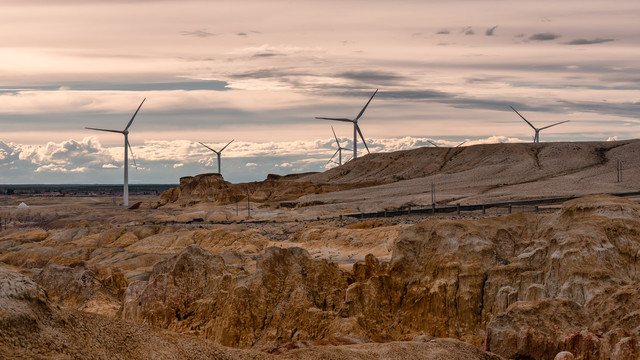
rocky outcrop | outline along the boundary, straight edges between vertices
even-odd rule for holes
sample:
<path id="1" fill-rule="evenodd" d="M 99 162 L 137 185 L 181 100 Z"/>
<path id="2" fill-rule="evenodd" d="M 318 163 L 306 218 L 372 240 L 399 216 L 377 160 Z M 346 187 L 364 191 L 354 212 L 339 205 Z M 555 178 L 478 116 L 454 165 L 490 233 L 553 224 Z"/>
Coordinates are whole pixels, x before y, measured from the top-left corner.
<path id="1" fill-rule="evenodd" d="M 72 267 L 50 264 L 45 267 L 33 279 L 46 290 L 49 297 L 64 306 L 87 312 L 100 314 L 113 317 L 120 309 L 124 293 L 128 286 L 128 282 L 122 272 L 115 268 L 106 269 L 102 271 L 84 265 Z"/>
<path id="2" fill-rule="evenodd" d="M 155 265 L 148 283 L 141 282 L 133 283 L 126 292 L 122 314 L 123 318 L 149 323 L 176 331 L 199 334 L 227 346 L 244 347 L 292 341 L 332 338 L 328 324 L 339 319 L 337 312 L 343 299 L 349 277 L 335 265 L 324 260 L 313 260 L 306 251 L 298 248 L 283 249 L 274 247 L 269 248 L 257 260 L 255 272 L 251 274 L 241 267 L 227 266 L 222 258 L 194 245 L 187 248 L 181 254 Z"/>
<path id="3" fill-rule="evenodd" d="M 153 207 L 158 207 L 170 203 L 180 202 L 186 205 L 206 201 L 222 203 L 229 200 L 228 197 L 234 194 L 229 194 L 229 190 L 232 186 L 231 183 L 224 181 L 222 175 L 215 173 L 201 174 L 194 177 L 190 176 L 180 178 L 180 182 L 179 186 L 167 190 L 162 193 L 159 200 Z M 226 199 L 222 199 L 223 195 Z"/>
<path id="4" fill-rule="evenodd" d="M 253 202 L 287 202 L 308 194 L 316 194 L 369 186 L 378 183 L 372 180 L 355 184 L 342 184 L 318 183 L 303 180 L 308 174 L 295 174 L 283 176 L 271 174 L 263 181 L 249 183 L 233 184 L 226 182 L 220 174 L 202 174 L 194 177 L 181 177 L 179 186 L 169 189 L 162 193 L 159 200 L 152 207 L 157 208 L 169 204 L 173 204 L 181 206 L 188 206 L 203 202 L 221 205 L 246 200 L 248 195 Z M 304 205 L 295 202 L 286 206 L 293 206 Z"/>

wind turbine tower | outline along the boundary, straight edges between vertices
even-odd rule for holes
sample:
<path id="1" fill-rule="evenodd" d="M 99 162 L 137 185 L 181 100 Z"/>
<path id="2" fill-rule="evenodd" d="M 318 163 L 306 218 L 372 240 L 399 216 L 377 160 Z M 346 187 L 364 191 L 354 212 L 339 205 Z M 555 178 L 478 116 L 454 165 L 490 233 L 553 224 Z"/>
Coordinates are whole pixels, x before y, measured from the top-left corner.
<path id="1" fill-rule="evenodd" d="M 535 133 L 533 137 L 534 143 L 538 143 L 539 141 L 539 132 L 545 129 L 561 124 L 565 123 L 570 121 L 571 120 L 567 120 L 552 124 L 541 128 L 537 128 L 533 125 L 525 118 L 514 108 L 511 105 L 510 108 L 515 112 L 530 126 L 534 129 Z"/>
<path id="2" fill-rule="evenodd" d="M 330 120 L 335 121 L 349 122 L 353 123 L 354 127 L 353 153 L 353 159 L 357 158 L 357 138 L 359 134 L 362 141 L 369 154 L 370 152 L 360 129 L 358 125 L 358 121 L 362 116 L 367 107 L 377 92 L 378 90 L 377 88 L 376 90 L 356 118 L 352 119 L 342 118 L 336 118 L 316 117 L 316 119 Z"/>
<path id="3" fill-rule="evenodd" d="M 222 151 L 226 149 L 235 139 L 233 139 L 222 148 L 221 150 L 217 151 L 206 145 L 200 142 L 199 143 L 203 146 L 215 153 L 216 153 L 217 157 L 218 173 L 221 174 L 221 155 Z"/>
<path id="4" fill-rule="evenodd" d="M 135 160 L 128 138 L 129 131 L 128 130 L 132 124 L 138 112 L 146 99 L 145 97 L 141 103 L 126 126 L 124 130 L 116 130 L 95 128 L 85 127 L 87 129 L 101 131 L 119 133 L 124 135 L 124 174 L 123 197 L 123 205 L 128 207 L 128 152 L 131 151 L 133 161 L 135 166 Z"/>
<path id="5" fill-rule="evenodd" d="M 341 147 L 341 146 L 336 135 L 334 130 L 332 126 L 331 128 L 338 147 L 338 149 L 333 155 L 327 163 L 327 164 L 332 161 L 335 156 L 338 155 L 338 160 L 339 158 L 338 165 L 341 166 L 342 164 L 342 150 L 349 150 L 351 149 Z"/>

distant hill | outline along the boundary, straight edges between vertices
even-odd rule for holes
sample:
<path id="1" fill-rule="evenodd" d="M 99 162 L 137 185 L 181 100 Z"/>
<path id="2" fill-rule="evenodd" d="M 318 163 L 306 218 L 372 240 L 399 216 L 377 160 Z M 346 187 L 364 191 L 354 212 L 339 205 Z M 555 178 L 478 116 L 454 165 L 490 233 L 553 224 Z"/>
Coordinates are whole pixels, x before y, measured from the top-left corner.
<path id="1" fill-rule="evenodd" d="M 301 181 L 341 183 L 376 182 L 386 183 L 441 174 L 461 174 L 471 171 L 478 172 L 481 177 L 495 178 L 502 173 L 519 181 L 534 181 L 545 177 L 565 175 L 571 173 L 586 172 L 590 169 L 609 165 L 619 159 L 628 167 L 636 161 L 640 145 L 640 139 L 626 141 L 604 142 L 514 143 L 485 144 L 454 148 L 434 147 L 425 147 L 411 150 L 371 154 L 356 159 L 340 167 L 302 177 Z"/>
<path id="2" fill-rule="evenodd" d="M 182 178 L 180 186 L 166 191 L 162 197 L 162 204 L 178 202 L 184 205 L 207 201 L 225 204 L 246 196 L 247 189 L 253 192 L 255 201 L 292 201 L 304 196 L 307 203 L 349 201 L 349 194 L 358 194 L 355 199 L 409 197 L 430 192 L 432 182 L 437 188 L 441 202 L 460 201 L 465 202 L 531 198 L 567 195 L 576 195 L 636 191 L 640 186 L 639 174 L 640 140 L 597 142 L 506 143 L 476 145 L 456 148 L 427 147 L 411 150 L 370 154 L 351 161 L 346 164 L 323 172 L 282 176 L 270 175 L 265 181 L 246 184 L 230 184 L 217 175 L 215 181 L 204 175 Z M 622 167 L 623 182 L 617 182 L 618 161 Z M 341 192 L 341 199 L 334 199 L 334 192 Z M 364 197 L 362 188 L 368 188 Z"/>

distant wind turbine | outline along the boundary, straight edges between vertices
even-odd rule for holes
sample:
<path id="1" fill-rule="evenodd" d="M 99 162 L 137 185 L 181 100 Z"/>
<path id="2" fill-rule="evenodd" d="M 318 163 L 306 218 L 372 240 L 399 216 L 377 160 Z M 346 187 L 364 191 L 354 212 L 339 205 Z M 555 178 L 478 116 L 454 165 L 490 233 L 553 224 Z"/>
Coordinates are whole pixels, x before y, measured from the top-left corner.
<path id="1" fill-rule="evenodd" d="M 362 141 L 369 154 L 370 152 L 360 129 L 358 125 L 358 121 L 362 116 L 367 107 L 377 92 L 378 90 L 377 88 L 367 103 L 360 112 L 355 119 L 340 118 L 336 118 L 316 117 L 316 119 L 349 122 L 353 123 L 354 127 L 353 153 L 353 159 L 357 158 L 357 138 L 359 134 Z"/>
<path id="2" fill-rule="evenodd" d="M 123 197 L 123 205 L 128 207 L 128 152 L 131 151 L 132 158 L 136 167 L 135 160 L 128 138 L 129 131 L 128 130 L 141 107 L 146 99 L 145 97 L 133 115 L 131 119 L 123 131 L 115 130 L 105 129 L 85 127 L 87 129 L 101 131 L 119 133 L 124 135 L 124 174 Z"/>
<path id="3" fill-rule="evenodd" d="M 221 172 L 221 153 L 236 139 L 233 139 L 222 148 L 221 150 L 217 151 L 206 145 L 200 142 L 199 143 L 203 146 L 215 153 L 216 153 L 217 157 L 218 171 L 219 174 L 223 174 Z"/>
<path id="4" fill-rule="evenodd" d="M 535 133 L 533 137 L 534 143 L 538 143 L 539 141 L 539 132 L 545 129 L 561 124 L 565 123 L 570 121 L 571 120 L 567 120 L 552 124 L 541 128 L 537 128 L 533 125 L 525 118 L 514 108 L 511 105 L 510 108 L 515 112 L 530 126 L 534 129 Z"/>
<path id="5" fill-rule="evenodd" d="M 334 130 L 332 126 L 331 128 L 338 147 L 338 149 L 333 155 L 327 163 L 327 164 L 331 162 L 336 155 L 338 155 L 338 165 L 341 166 L 342 164 L 342 150 L 349 150 L 351 149 L 341 147 L 341 146 L 336 135 Z"/>
<path id="6" fill-rule="evenodd" d="M 426 140 L 435 147 L 439 147 L 439 145 L 438 145 L 434 142 L 431 140 Z"/>

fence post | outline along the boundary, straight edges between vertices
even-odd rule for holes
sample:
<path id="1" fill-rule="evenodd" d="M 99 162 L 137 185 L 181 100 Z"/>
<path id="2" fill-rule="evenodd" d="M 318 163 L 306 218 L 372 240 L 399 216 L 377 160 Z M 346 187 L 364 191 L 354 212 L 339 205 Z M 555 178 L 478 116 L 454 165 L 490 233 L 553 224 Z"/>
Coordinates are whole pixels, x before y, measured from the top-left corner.
<path id="1" fill-rule="evenodd" d="M 410 215 L 411 213 L 411 206 L 409 203 L 408 207 L 408 211 L 407 215 Z"/>
<path id="2" fill-rule="evenodd" d="M 537 204 L 535 207 L 535 213 L 539 213 L 539 207 Z"/>
<path id="3" fill-rule="evenodd" d="M 486 211 L 484 203 L 482 206 L 482 214 L 486 214 Z"/>
<path id="4" fill-rule="evenodd" d="M 436 210 L 436 208 L 435 203 L 432 203 L 432 214 L 435 214 Z"/>
<path id="5" fill-rule="evenodd" d="M 457 203 L 456 206 L 457 215 L 460 215 L 460 203 Z"/>
<path id="6" fill-rule="evenodd" d="M 511 214 L 512 212 L 512 204 L 509 204 L 508 207 L 508 213 Z"/>

